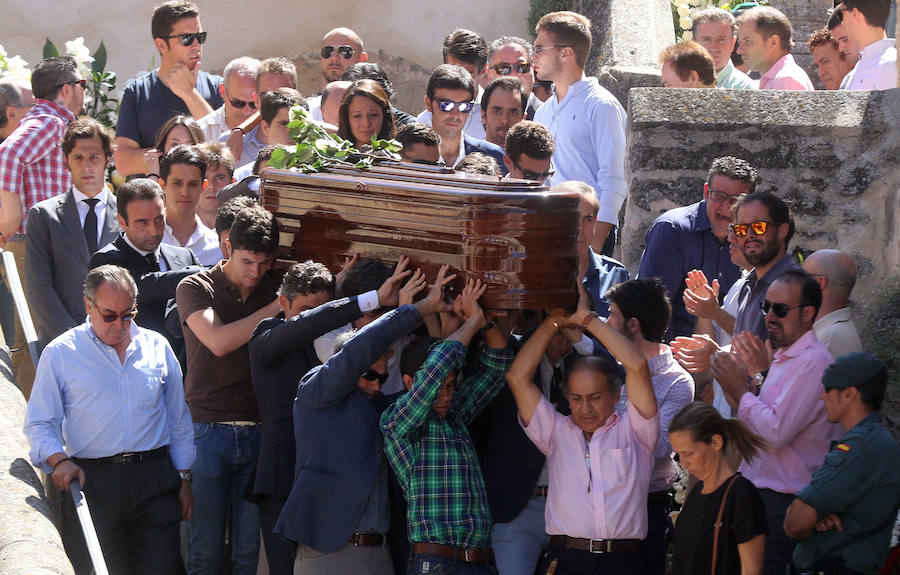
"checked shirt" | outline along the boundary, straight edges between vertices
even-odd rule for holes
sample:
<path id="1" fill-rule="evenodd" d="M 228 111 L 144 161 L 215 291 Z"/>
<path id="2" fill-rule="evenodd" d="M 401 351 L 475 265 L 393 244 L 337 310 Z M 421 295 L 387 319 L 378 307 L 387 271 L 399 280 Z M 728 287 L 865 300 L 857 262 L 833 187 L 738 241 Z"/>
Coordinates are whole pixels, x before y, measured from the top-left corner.
<path id="1" fill-rule="evenodd" d="M 505 376 L 513 358 L 509 349 L 484 348 L 479 369 L 462 383 L 455 392 L 446 419 L 439 417 L 431 409 L 444 380 L 450 373 L 461 369 L 466 349 L 459 341 L 444 340 L 435 346 L 415 377 L 410 391 L 400 397 L 381 417 L 386 453 L 408 500 L 408 535 L 411 542 L 425 542 L 465 548 L 489 548 L 492 522 L 480 466 L 466 424 L 481 411 L 505 383 Z"/>

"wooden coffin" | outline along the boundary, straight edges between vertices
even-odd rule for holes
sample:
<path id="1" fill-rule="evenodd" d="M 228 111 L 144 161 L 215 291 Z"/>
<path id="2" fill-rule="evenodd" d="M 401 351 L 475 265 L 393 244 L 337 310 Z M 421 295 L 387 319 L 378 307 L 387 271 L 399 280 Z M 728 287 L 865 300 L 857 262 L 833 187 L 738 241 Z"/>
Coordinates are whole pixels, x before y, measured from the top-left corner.
<path id="1" fill-rule="evenodd" d="M 460 277 L 447 289 L 451 297 L 458 293 L 467 277 L 479 277 L 489 285 L 480 303 L 487 309 L 501 310 L 573 307 L 576 302 L 577 246 L 579 215 L 577 194 L 553 192 L 539 183 L 454 172 L 450 169 L 389 161 L 366 170 L 333 169 L 328 173 L 305 174 L 282 170 L 266 170 L 262 180 L 262 203 L 278 217 L 281 233 L 277 267 L 283 269 L 294 262 L 312 259 L 338 271 L 345 257 L 357 253 L 393 264 L 403 254 L 411 258 L 411 267 L 421 267 L 431 282 L 442 264 L 447 264 Z"/>

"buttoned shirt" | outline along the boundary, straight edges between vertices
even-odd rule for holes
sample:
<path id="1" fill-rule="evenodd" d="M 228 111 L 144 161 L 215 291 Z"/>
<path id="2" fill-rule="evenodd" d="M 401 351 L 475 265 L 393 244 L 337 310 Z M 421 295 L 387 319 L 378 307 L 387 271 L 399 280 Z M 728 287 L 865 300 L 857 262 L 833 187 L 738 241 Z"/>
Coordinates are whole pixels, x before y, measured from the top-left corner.
<path id="1" fill-rule="evenodd" d="M 482 120 L 480 103 L 482 99 L 484 91 L 482 87 L 478 86 L 474 100 L 475 104 L 469 113 L 464 124 L 462 131 L 471 137 L 481 140 L 486 140 L 486 131 Z M 416 120 L 429 126 L 432 126 L 432 114 L 430 110 L 424 110 L 417 116 Z M 464 154 L 459 155 L 460 159 Z M 463 136 L 460 136 L 461 141 Z"/>
<path id="2" fill-rule="evenodd" d="M 236 165 L 253 164 L 257 158 L 259 151 L 267 145 L 259 139 L 260 131 L 260 126 L 258 125 L 243 135 L 242 142 L 242 148 L 240 157 L 235 159 Z M 232 132 L 226 128 L 218 137 L 217 142 L 226 143 Z"/>
<path id="3" fill-rule="evenodd" d="M 151 253 L 155 254 L 158 263 L 160 268 L 160 272 L 164 272 L 169 271 L 167 264 L 166 266 L 165 258 L 161 257 L 161 252 L 159 248 L 152 252 L 146 251 L 139 248 L 129 239 L 127 233 L 123 233 L 122 236 L 125 243 L 142 256 L 145 257 Z"/>
<path id="4" fill-rule="evenodd" d="M 48 457 L 63 450 L 70 457 L 99 458 L 121 453 L 147 451 L 168 445 L 175 469 L 189 469 L 194 461 L 195 452 L 192 422 L 184 397 L 181 368 L 169 344 L 162 335 L 131 323 L 130 338 L 123 364 L 114 348 L 99 340 L 88 320 L 53 340 L 43 351 L 36 374 L 34 387 L 27 407 L 24 430 L 31 446 L 30 457 L 34 465 L 49 473 Z"/>
<path id="5" fill-rule="evenodd" d="M 809 77 L 806 73 L 800 66 L 796 64 L 791 54 L 786 54 L 781 58 L 764 74 L 760 77 L 759 86 L 759 90 L 814 90 L 814 87 Z"/>
<path id="6" fill-rule="evenodd" d="M 645 539 L 648 527 L 647 498 L 654 451 L 658 436 L 659 413 L 646 420 L 630 402 L 623 416 L 612 413 L 602 427 L 593 432 L 590 440 L 586 440 L 584 433 L 570 418 L 557 412 L 549 401 L 542 396 L 529 424 L 523 427 L 527 435 L 547 458 L 549 477 L 549 490 L 545 512 L 545 530 L 547 534 L 593 539 Z"/>
<path id="7" fill-rule="evenodd" d="M 795 260 L 789 253 L 780 258 L 760 279 L 757 275 L 756 269 L 752 270 L 745 280 L 739 299 L 739 306 L 733 333 L 739 333 L 743 331 L 750 331 L 764 341 L 768 339 L 768 333 L 765 323 L 765 317 L 759 307 L 764 298 L 769 286 L 786 271 L 792 269 L 800 269 Z"/>
<path id="8" fill-rule="evenodd" d="M 626 141 L 625 136 L 626 114 L 624 109 L 615 97 L 600 85 L 596 78 L 584 78 L 570 85 L 565 97 L 559 101 L 555 90 L 536 112 L 534 120 L 548 128 L 553 136 L 555 148 L 552 160 L 556 170 L 550 184 L 554 185 L 570 180 L 581 181 L 593 186 L 600 204 L 597 219 L 618 226 L 618 215 L 627 193 L 624 170 Z"/>
<path id="9" fill-rule="evenodd" d="M 851 316 L 849 308 L 843 308 L 834 311 L 820 318 L 814 323 L 813 328 L 819 341 L 825 346 L 834 358 L 851 353 L 863 350 L 855 323 Z"/>
<path id="10" fill-rule="evenodd" d="M 101 238 L 104 227 L 106 216 L 108 196 L 108 190 L 105 185 L 102 190 L 96 195 L 93 198 L 98 200 L 93 207 L 97 220 L 97 238 Z M 88 196 L 73 186 L 72 189 L 76 207 L 80 220 L 80 224 L 83 229 L 89 208 L 89 204 L 85 200 L 91 199 Z"/>
<path id="11" fill-rule="evenodd" d="M 213 266 L 222 260 L 223 256 L 216 232 L 212 229 L 205 226 L 197 215 L 195 214 L 196 227 L 186 243 L 182 245 L 172 232 L 172 228 L 167 224 L 165 224 L 162 242 L 173 246 L 184 247 L 191 249 L 197 257 L 198 261 L 205 266 Z"/>
<path id="12" fill-rule="evenodd" d="M 897 57 L 896 41 L 893 37 L 884 39 L 871 43 L 862 50 L 858 62 L 845 78 L 841 85 L 841 89 L 858 90 L 885 90 L 897 87 L 898 83 L 898 74 L 896 65 Z"/>
<path id="13" fill-rule="evenodd" d="M 588 248 L 589 263 L 585 276 L 581 281 L 590 299 L 591 309 L 604 318 L 609 316 L 609 302 L 605 299 L 605 295 L 609 288 L 616 284 L 629 280 L 628 270 L 620 262 L 605 256 L 595 254 L 592 249 Z"/>
<path id="14" fill-rule="evenodd" d="M 492 523 L 483 479 L 477 455 L 466 425 L 487 405 L 505 383 L 505 377 L 512 360 L 510 350 L 485 348 L 481 355 L 481 368 L 464 380 L 454 393 L 446 419 L 436 415 L 432 408 L 444 380 L 453 370 L 460 371 L 467 350 L 459 341 L 443 340 L 434 347 L 421 368 L 417 371 L 410 391 L 400 397 L 381 416 L 385 450 L 408 502 L 408 537 L 411 542 L 427 542 L 466 548 L 486 548 L 490 546 Z"/>
<path id="15" fill-rule="evenodd" d="M 649 491 L 654 492 L 664 491 L 672 485 L 678 474 L 674 458 L 674 452 L 669 439 L 668 430 L 669 423 L 682 408 L 694 400 L 694 381 L 690 374 L 675 360 L 669 347 L 665 346 L 663 352 L 648 361 L 652 384 L 658 407 L 659 435 L 654 452 L 653 468 L 651 473 Z M 614 410 L 620 415 L 625 415 L 628 404 L 627 391 L 624 387 Z"/>
<path id="16" fill-rule="evenodd" d="M 210 142 L 216 141 L 222 133 L 229 131 L 230 128 L 227 126 L 225 116 L 225 106 L 223 105 L 197 121 L 204 133 L 205 141 Z"/>
<path id="17" fill-rule="evenodd" d="M 22 119 L 18 127 L 0 146 L 0 189 L 19 194 L 21 199 L 22 219 L 18 232 L 25 233 L 28 212 L 34 204 L 65 192 L 72 184 L 71 175 L 67 167 L 64 155 L 59 145 L 69 123 L 75 118 L 72 112 L 53 101 L 37 98 L 32 108 Z"/>
<path id="18" fill-rule="evenodd" d="M 827 350 L 816 338 L 813 330 L 809 330 L 789 347 L 777 350 L 758 397 L 748 392 L 741 397 L 738 408 L 738 418 L 745 422 L 751 430 L 768 441 L 774 449 L 770 452 L 760 452 L 757 457 L 742 464 L 740 472 L 758 488 L 766 488 L 781 493 L 794 494 L 807 485 L 827 454 L 830 441 L 840 435 L 839 425 L 829 423 L 820 396 L 824 389 L 821 383 L 822 373 L 834 360 Z"/>
<path id="19" fill-rule="evenodd" d="M 733 89 L 737 90 L 750 89 L 758 89 L 758 83 L 735 67 L 729 58 L 727 65 L 717 74 L 717 87 L 724 89 Z"/>

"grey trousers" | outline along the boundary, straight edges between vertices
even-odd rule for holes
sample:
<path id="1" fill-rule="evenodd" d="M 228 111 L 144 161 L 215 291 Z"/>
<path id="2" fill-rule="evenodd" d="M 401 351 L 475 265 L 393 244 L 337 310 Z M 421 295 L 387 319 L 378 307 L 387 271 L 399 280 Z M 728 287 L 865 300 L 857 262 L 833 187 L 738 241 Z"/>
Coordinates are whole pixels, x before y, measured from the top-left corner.
<path id="1" fill-rule="evenodd" d="M 294 575 L 333 575 L 337 574 L 372 575 L 393 575 L 393 568 L 389 552 L 386 546 L 372 547 L 365 547 L 349 544 L 334 553 L 323 553 L 305 546 L 300 546 L 297 551 L 294 566 Z"/>

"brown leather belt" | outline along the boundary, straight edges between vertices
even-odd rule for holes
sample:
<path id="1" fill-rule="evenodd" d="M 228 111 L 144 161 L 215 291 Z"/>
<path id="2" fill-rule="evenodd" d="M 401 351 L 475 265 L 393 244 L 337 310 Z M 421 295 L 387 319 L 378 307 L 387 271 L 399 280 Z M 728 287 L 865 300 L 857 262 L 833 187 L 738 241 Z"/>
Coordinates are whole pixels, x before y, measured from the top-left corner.
<path id="1" fill-rule="evenodd" d="M 545 498 L 547 497 L 549 492 L 549 488 L 546 486 L 537 486 L 535 490 L 534 498 L 535 497 L 541 497 Z"/>
<path id="2" fill-rule="evenodd" d="M 461 548 L 431 543 L 413 543 L 412 548 L 412 554 L 427 554 L 436 555 L 456 561 L 479 564 L 492 564 L 494 559 L 493 553 L 491 549 L 465 548 Z"/>
<path id="3" fill-rule="evenodd" d="M 72 457 L 76 462 L 105 463 L 112 463 L 126 466 L 164 456 L 168 456 L 168 446 L 163 446 L 153 450 L 141 452 L 120 453 L 112 456 L 98 458 L 84 458 Z"/>
<path id="4" fill-rule="evenodd" d="M 634 552 L 640 550 L 641 544 L 641 540 L 633 539 L 587 539 L 570 537 L 563 535 L 550 535 L 550 545 L 571 549 L 574 549 L 596 553 Z"/>
<path id="5" fill-rule="evenodd" d="M 354 533 L 348 542 L 351 544 L 360 547 L 376 547 L 383 546 L 385 541 L 385 535 L 374 533 Z"/>

